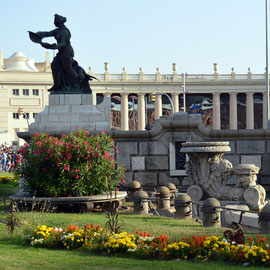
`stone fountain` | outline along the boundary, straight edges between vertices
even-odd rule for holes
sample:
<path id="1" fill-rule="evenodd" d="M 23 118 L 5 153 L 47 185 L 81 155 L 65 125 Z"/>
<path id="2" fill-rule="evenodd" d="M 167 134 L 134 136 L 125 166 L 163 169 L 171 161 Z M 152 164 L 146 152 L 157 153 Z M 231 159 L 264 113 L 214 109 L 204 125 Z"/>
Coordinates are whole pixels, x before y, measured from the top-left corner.
<path id="1" fill-rule="evenodd" d="M 248 205 L 250 209 L 257 210 L 262 208 L 265 204 L 265 198 L 266 194 L 264 188 L 256 183 L 259 168 L 252 164 L 241 164 L 233 168 L 232 164 L 227 160 L 221 158 L 225 153 L 230 151 L 229 142 L 186 142 L 181 149 L 181 152 L 187 153 L 189 157 L 189 160 L 186 165 L 186 171 L 190 178 L 194 181 L 195 185 L 190 186 L 187 191 L 192 200 L 197 201 L 208 198 L 215 198 L 221 201 L 238 202 L 238 204 L 244 204 Z M 229 179 L 235 175 L 236 179 L 236 186 L 231 186 L 227 185 Z"/>

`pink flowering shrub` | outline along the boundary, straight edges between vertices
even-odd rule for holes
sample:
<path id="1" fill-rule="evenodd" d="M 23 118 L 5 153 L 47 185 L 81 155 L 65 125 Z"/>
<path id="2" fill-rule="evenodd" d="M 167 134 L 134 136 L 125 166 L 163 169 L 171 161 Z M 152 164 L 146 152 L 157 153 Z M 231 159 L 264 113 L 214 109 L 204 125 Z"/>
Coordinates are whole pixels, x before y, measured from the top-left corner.
<path id="1" fill-rule="evenodd" d="M 20 151 L 24 157 L 22 164 L 15 169 L 22 177 L 24 190 L 32 195 L 39 196 L 84 196 L 100 194 L 113 189 L 116 184 L 122 184 L 124 181 L 124 169 L 122 165 L 118 165 L 113 155 L 116 150 L 113 139 L 103 132 L 95 136 L 89 136 L 89 132 L 84 130 L 80 130 L 76 133 L 70 133 L 59 138 L 53 137 L 47 134 L 40 134 L 36 133 L 31 139 L 29 143 L 25 144 Z"/>

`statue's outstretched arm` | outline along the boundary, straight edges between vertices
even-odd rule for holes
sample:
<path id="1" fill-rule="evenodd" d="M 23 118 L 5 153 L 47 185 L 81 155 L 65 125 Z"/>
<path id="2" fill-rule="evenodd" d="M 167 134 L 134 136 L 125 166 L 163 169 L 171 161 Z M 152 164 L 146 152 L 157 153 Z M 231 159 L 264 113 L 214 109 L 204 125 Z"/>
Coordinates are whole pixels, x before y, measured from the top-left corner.
<path id="1" fill-rule="evenodd" d="M 55 35 L 55 30 L 57 29 L 50 31 L 40 31 L 36 33 L 38 35 L 42 37 L 50 37 Z"/>

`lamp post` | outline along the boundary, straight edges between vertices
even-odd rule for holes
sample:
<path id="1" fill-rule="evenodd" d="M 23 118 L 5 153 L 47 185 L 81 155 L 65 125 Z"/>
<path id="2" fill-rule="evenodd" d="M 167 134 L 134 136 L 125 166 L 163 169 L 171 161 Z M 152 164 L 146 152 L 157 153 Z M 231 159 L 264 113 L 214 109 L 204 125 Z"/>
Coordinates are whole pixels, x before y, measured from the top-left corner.
<path id="1" fill-rule="evenodd" d="M 186 111 L 186 97 L 185 82 L 185 75 L 186 74 L 182 73 L 182 80 L 183 84 L 180 86 L 183 90 L 183 109 L 185 113 Z"/>
<path id="2" fill-rule="evenodd" d="M 265 125 L 266 129 L 268 129 L 269 115 L 269 78 L 268 61 L 268 9 L 267 4 L 268 0 L 265 0 L 265 14 L 266 32 L 266 114 L 265 121 L 266 121 Z"/>
<path id="3" fill-rule="evenodd" d="M 183 74 L 183 100 L 184 112 L 186 112 L 186 98 L 185 83 L 185 74 Z"/>

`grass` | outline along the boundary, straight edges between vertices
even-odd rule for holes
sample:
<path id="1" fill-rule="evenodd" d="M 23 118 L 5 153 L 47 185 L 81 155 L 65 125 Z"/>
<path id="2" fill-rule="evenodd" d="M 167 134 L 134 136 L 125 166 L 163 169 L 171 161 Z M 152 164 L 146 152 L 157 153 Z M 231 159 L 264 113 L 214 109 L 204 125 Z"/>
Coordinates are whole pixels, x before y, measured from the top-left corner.
<path id="1" fill-rule="evenodd" d="M 2 176 L 13 176 L 13 174 L 8 172 L 2 172 L 1 170 L 0 174 L 0 178 Z"/>
<path id="2" fill-rule="evenodd" d="M 137 269 L 224 269 L 240 269 L 244 266 L 214 262 L 200 262 L 170 261 L 163 261 L 143 260 L 121 256 L 107 256 L 81 251 L 53 250 L 34 248 L 24 242 L 22 238 L 22 230 L 38 224 L 46 224 L 56 226 L 66 226 L 70 224 L 82 225 L 91 223 L 104 225 L 106 221 L 105 214 L 55 214 L 30 212 L 32 213 L 20 213 L 19 217 L 23 223 L 23 227 L 16 230 L 13 236 L 7 233 L 7 227 L 3 224 L 0 225 L 0 269 L 38 269 L 42 264 L 42 269 L 124 269 L 128 268 Z M 202 235 L 210 235 L 212 234 L 221 235 L 224 229 L 220 228 L 213 229 L 205 228 L 191 220 L 187 221 L 183 221 L 170 218 L 147 217 L 128 215 L 121 215 L 121 218 L 125 220 L 125 230 L 133 232 L 138 229 L 145 230 L 150 233 L 167 234 L 171 237 L 182 238 L 193 234 Z M 249 267 L 249 269 L 259 269 L 255 267 Z"/>
<path id="3" fill-rule="evenodd" d="M 137 269 L 225 269 L 242 269 L 241 265 L 228 264 L 217 262 L 200 262 L 170 261 L 162 261 L 144 260 L 132 258 L 128 258 L 124 256 L 112 256 L 80 251 L 52 250 L 36 248 L 32 247 L 23 241 L 23 231 L 40 224 L 65 227 L 72 223 L 81 226 L 92 223 L 99 224 L 103 227 L 106 221 L 105 214 L 59 214 L 31 212 L 29 213 L 20 213 L 18 216 L 22 223 L 22 228 L 16 228 L 15 232 L 13 236 L 7 233 L 7 229 L 4 224 L 0 224 L 0 269 L 38 269 L 42 264 L 42 269 L 124 269 L 128 268 Z M 124 214 L 120 216 L 124 221 L 124 230 L 130 232 L 134 232 L 138 229 L 154 234 L 167 234 L 171 238 L 181 238 L 191 236 L 194 234 L 199 235 L 222 235 L 224 228 L 206 228 L 192 220 L 179 220 L 171 218 L 147 217 Z M 256 267 L 249 267 L 249 269 L 259 269 Z"/>
<path id="4" fill-rule="evenodd" d="M 35 248 L 26 243 L 23 238 L 23 233 L 35 227 L 39 224 L 44 224 L 52 226 L 65 227 L 71 224 L 82 226 L 92 223 L 99 224 L 104 227 L 107 220 L 106 215 L 102 213 L 92 214 L 63 214 L 32 212 L 17 213 L 22 225 L 20 228 L 16 228 L 13 235 L 9 234 L 6 225 L 0 223 L 0 269 L 49 269 L 124 269 L 128 268 L 137 269 L 186 269 L 191 270 L 196 269 L 200 270 L 207 269 L 242 269 L 243 265 L 228 264 L 217 262 L 202 262 L 178 261 L 174 260 L 170 261 L 163 261 L 143 260 L 119 255 L 113 256 L 98 254 L 94 254 L 90 252 L 82 251 L 54 250 Z M 154 235 L 166 234 L 172 239 L 176 238 L 180 239 L 194 235 L 222 235 L 224 228 L 206 228 L 192 220 L 180 220 L 172 218 L 158 217 L 135 216 L 130 213 L 120 214 L 120 217 L 123 221 L 123 230 L 134 233 L 136 230 L 145 231 Z M 15 191 L 16 187 L 7 185 L 0 185 L 0 197 L 10 195 Z M 6 213 L 0 213 L 0 221 L 6 217 Z M 249 267 L 249 269 L 263 269 L 260 267 Z"/>
<path id="5" fill-rule="evenodd" d="M 0 239 L 0 269 L 18 269 L 22 270 L 27 269 L 95 269 L 99 270 L 104 269 L 190 269 L 188 270 L 196 269 L 200 270 L 204 269 L 208 270 L 217 269 L 221 270 L 226 269 L 232 269 L 239 270 L 243 268 L 241 265 L 227 265 L 219 263 L 207 262 L 195 262 L 173 261 L 162 261 L 140 260 L 132 258 L 119 257 L 113 256 L 114 257 L 92 254 L 88 252 L 57 250 L 59 251 L 35 248 L 27 246 L 21 246 L 12 242 L 2 242 Z M 249 269 L 259 269 L 255 267 L 249 267 Z"/>

